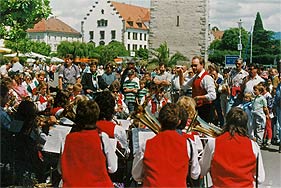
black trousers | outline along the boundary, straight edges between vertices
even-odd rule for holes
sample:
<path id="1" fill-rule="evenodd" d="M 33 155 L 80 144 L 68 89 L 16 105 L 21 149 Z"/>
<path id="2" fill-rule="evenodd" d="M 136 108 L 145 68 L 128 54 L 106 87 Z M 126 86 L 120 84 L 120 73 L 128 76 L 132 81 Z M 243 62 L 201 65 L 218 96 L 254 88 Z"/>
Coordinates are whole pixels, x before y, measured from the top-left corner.
<path id="1" fill-rule="evenodd" d="M 203 104 L 205 105 L 196 108 L 198 112 L 198 114 L 200 117 L 201 118 L 208 123 L 211 123 L 212 121 L 212 116 L 214 113 L 212 112 L 213 108 L 212 106 L 214 105 L 211 104 Z"/>

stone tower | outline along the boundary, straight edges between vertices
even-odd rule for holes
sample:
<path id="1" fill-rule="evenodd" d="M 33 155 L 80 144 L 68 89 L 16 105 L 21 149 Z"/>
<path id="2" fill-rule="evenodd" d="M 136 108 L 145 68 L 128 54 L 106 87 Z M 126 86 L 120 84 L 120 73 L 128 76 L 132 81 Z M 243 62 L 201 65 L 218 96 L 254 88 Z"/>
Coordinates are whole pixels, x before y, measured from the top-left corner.
<path id="1" fill-rule="evenodd" d="M 160 44 L 166 41 L 169 48 L 171 55 L 178 51 L 184 55 L 190 60 L 194 55 L 201 55 L 207 60 L 208 39 L 209 25 L 208 27 L 209 12 L 208 8 L 209 0 L 151 0 L 151 12 L 150 33 L 149 44 L 150 48 L 158 48 Z"/>

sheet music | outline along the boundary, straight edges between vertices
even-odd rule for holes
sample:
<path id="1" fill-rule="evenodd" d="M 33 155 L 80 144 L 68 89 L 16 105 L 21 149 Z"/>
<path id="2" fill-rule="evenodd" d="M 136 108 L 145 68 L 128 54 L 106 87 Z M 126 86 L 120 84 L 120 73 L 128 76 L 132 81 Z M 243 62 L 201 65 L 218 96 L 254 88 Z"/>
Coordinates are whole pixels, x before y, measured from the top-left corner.
<path id="1" fill-rule="evenodd" d="M 55 125 L 50 129 L 49 134 L 46 139 L 46 142 L 43 148 L 43 151 L 45 151 L 53 153 L 59 153 L 63 151 L 65 141 L 66 137 L 69 133 L 71 131 L 72 127 L 67 126 Z"/>
<path id="2" fill-rule="evenodd" d="M 134 154 L 138 151 L 141 146 L 145 144 L 147 140 L 155 136 L 156 134 L 150 130 L 148 129 L 133 128 L 132 131 L 133 150 L 133 154 Z"/>
<path id="3" fill-rule="evenodd" d="M 118 119 L 116 120 L 125 130 L 129 130 L 129 126 L 131 125 L 131 121 L 130 120 Z"/>

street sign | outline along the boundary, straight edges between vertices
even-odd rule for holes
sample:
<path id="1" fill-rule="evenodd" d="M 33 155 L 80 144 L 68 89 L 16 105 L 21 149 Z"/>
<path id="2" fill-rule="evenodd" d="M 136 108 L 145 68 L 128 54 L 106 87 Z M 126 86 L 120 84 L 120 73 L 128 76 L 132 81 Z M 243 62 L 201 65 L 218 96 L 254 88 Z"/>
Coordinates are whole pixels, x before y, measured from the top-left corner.
<path id="1" fill-rule="evenodd" d="M 225 67 L 234 67 L 235 66 L 235 62 L 239 57 L 239 55 L 226 55 L 225 58 Z"/>

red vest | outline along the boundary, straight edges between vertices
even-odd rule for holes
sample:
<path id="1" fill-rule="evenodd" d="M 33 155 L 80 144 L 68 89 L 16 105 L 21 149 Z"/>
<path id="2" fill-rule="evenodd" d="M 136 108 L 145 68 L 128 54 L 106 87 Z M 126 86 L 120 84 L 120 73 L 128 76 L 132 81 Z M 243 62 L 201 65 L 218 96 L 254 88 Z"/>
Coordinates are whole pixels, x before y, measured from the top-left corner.
<path id="1" fill-rule="evenodd" d="M 207 75 L 209 74 L 205 71 L 202 75 L 201 77 L 197 78 L 194 79 L 192 86 L 192 96 L 193 98 L 197 96 L 207 95 L 207 91 L 203 88 L 202 88 L 200 84 L 203 78 Z M 197 100 L 197 107 L 203 106 L 205 104 L 211 104 L 211 101 L 199 100 Z"/>
<path id="2" fill-rule="evenodd" d="M 147 141 L 143 160 L 144 166 L 144 175 L 143 187 L 186 187 L 186 178 L 188 174 L 188 169 L 189 159 L 187 149 L 187 140 L 177 132 L 173 130 L 167 130 L 160 133 L 151 139 Z"/>
<path id="3" fill-rule="evenodd" d="M 232 139 L 228 132 L 216 138 L 214 155 L 213 159 L 211 163 L 211 170 L 210 168 L 213 183 L 214 187 L 253 187 L 254 177 L 256 169 L 256 158 L 253 152 L 251 140 L 244 136 L 239 136 L 237 133 Z"/>
<path id="4" fill-rule="evenodd" d="M 62 176 L 63 182 L 63 187 L 113 187 L 113 184 L 108 174 L 106 164 L 106 158 L 101 148 L 101 139 L 98 134 L 98 130 L 85 130 L 80 132 L 71 133 L 67 135 L 64 150 L 61 159 Z"/>
<path id="5" fill-rule="evenodd" d="M 96 125 L 98 129 L 102 132 L 103 132 L 107 133 L 110 138 L 115 138 L 114 133 L 114 131 L 116 124 L 113 122 L 105 120 L 100 120 L 96 122 Z"/>
<path id="6" fill-rule="evenodd" d="M 151 100 L 151 113 L 154 114 L 157 112 L 157 105 L 156 100 L 155 102 L 152 98 Z M 163 98 L 161 102 L 161 108 L 168 103 L 168 98 L 164 97 Z"/>

